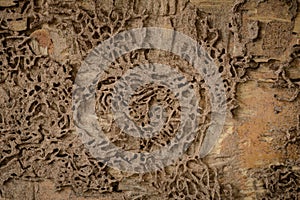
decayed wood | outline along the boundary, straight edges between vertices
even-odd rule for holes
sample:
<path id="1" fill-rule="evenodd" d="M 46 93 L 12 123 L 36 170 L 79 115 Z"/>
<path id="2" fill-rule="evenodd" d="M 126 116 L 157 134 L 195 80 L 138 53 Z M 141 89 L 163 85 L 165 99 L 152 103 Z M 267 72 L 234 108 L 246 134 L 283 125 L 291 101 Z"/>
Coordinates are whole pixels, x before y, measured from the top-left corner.
<path id="1" fill-rule="evenodd" d="M 279 184 L 270 185 L 270 180 L 275 177 L 275 182 L 281 183 L 281 178 L 274 175 L 283 174 L 288 177 L 290 173 L 300 177 L 300 136 L 299 131 L 300 117 L 300 61 L 299 56 L 300 34 L 300 1 L 289 1 L 269 0 L 265 1 L 243 0 L 236 1 L 232 0 L 223 1 L 219 0 L 164 1 L 135 1 L 134 6 L 131 1 L 106 1 L 82 1 L 75 5 L 88 16 L 92 16 L 95 10 L 111 16 L 111 21 L 105 22 L 116 27 L 127 29 L 142 26 L 145 20 L 149 20 L 147 25 L 171 28 L 177 25 L 179 30 L 192 37 L 200 40 L 211 53 L 223 48 L 226 52 L 221 58 L 215 58 L 217 66 L 224 64 L 223 68 L 228 71 L 227 75 L 231 73 L 238 74 L 231 77 L 232 97 L 228 104 L 233 109 L 229 112 L 222 135 L 211 153 L 203 159 L 208 170 L 202 173 L 210 172 L 214 183 L 219 182 L 223 193 L 219 197 L 226 199 L 230 196 L 234 199 L 252 199 L 266 197 L 272 199 L 286 196 L 292 198 L 294 194 L 300 198 L 299 190 L 290 193 L 279 190 Z M 77 191 L 70 189 L 78 182 L 66 183 L 66 186 L 56 185 L 58 182 L 53 183 L 51 173 L 43 172 L 37 165 L 31 168 L 43 174 L 43 178 L 22 166 L 30 161 L 18 161 L 13 158 L 0 167 L 6 174 L 1 175 L 1 181 L 6 183 L 0 187 L 0 197 L 6 199 L 19 199 L 23 198 L 34 199 L 100 199 L 159 198 L 162 193 L 157 186 L 164 186 L 164 177 L 160 173 L 149 176 L 124 174 L 112 169 L 107 172 L 119 180 L 118 191 L 109 191 L 103 194 L 95 193 L 90 193 L 88 198 L 79 184 Z M 48 13 L 38 13 L 42 19 L 33 31 L 28 25 L 30 17 L 37 16 L 31 13 L 23 14 L 10 13 L 0 14 L 1 20 L 8 22 L 1 27 L 0 32 L 12 34 L 11 38 L 16 38 L 24 36 L 24 40 L 30 40 L 26 48 L 31 49 L 37 58 L 49 57 L 42 66 L 47 66 L 50 59 L 60 67 L 55 66 L 56 74 L 64 73 L 65 67 L 64 62 L 73 67 L 68 76 L 74 77 L 83 58 L 88 54 L 90 46 L 97 45 L 91 38 L 101 38 L 96 35 L 91 36 L 81 35 L 84 31 L 89 32 L 88 24 L 80 31 L 65 28 L 80 18 L 79 13 L 69 22 L 66 16 L 70 2 L 66 1 L 62 7 L 62 17 L 47 19 L 41 16 Z M 14 94 L 11 84 L 24 82 L 14 80 L 9 83 L 2 83 L 2 79 L 5 75 L 0 74 L 0 83 L 6 86 L 0 85 L 0 103 L 4 105 L 11 100 L 10 95 Z M 114 11 L 126 10 L 129 14 L 131 4 L 136 17 L 128 24 L 125 15 L 118 19 L 121 23 L 116 26 Z M 187 11 L 187 7 L 194 12 L 191 16 L 201 18 L 200 22 L 205 30 L 195 28 L 194 21 L 183 18 L 191 13 L 184 13 L 178 21 L 174 20 L 176 14 Z M 43 111 L 50 107 L 71 112 L 71 108 L 62 108 L 57 105 L 34 105 L 40 113 L 36 119 L 43 118 Z M 15 1 L 0 1 L 0 8 L 8 8 L 17 6 Z M 153 177 L 158 178 L 154 188 L 145 182 L 152 182 Z M 72 146 L 75 139 L 71 135 L 66 144 Z M 50 4 L 43 5 L 54 14 L 61 11 L 48 9 Z M 103 121 L 109 122 L 113 121 L 109 114 Z M 58 84 L 50 81 L 41 86 L 46 88 L 48 84 Z M 165 62 L 164 54 L 160 52 L 160 60 Z M 44 67 L 48 70 L 45 76 L 52 71 L 52 67 Z M 11 180 L 11 174 L 22 178 Z M 232 195 L 225 195 L 225 186 L 228 191 Z M 51 22 L 57 24 L 59 20 L 60 26 L 52 26 Z M 76 38 L 87 37 L 84 42 Z M 296 183 L 288 187 L 297 187 L 296 181 L 289 178 Z M 92 162 L 84 157 L 83 162 Z M 25 179 L 36 175 L 36 179 Z M 59 171 L 59 166 L 54 166 L 55 170 Z M 75 163 L 70 163 L 68 169 Z M 21 176 L 25 171 L 27 176 Z M 134 184 L 138 179 L 139 185 Z M 105 13 L 108 9 L 112 13 Z M 111 128 L 108 122 L 107 129 Z M 60 131 L 55 129 L 52 133 Z M 55 141 L 48 144 L 59 143 Z M 72 173 L 67 171 L 63 174 Z M 47 164 L 52 165 L 52 161 Z M 101 174 L 98 178 L 105 175 Z"/>

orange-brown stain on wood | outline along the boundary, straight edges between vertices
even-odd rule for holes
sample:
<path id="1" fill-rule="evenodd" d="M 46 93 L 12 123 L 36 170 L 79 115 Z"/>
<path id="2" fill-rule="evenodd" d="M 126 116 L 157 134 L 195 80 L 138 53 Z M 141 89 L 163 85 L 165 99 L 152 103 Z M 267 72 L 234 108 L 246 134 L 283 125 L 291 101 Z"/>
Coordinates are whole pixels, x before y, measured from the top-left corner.
<path id="1" fill-rule="evenodd" d="M 239 119 L 236 128 L 238 135 L 238 145 L 241 153 L 239 157 L 241 167 L 247 169 L 265 167 L 271 164 L 281 162 L 284 155 L 283 151 L 275 147 L 275 139 L 292 125 L 295 123 L 295 117 L 298 111 L 294 109 L 294 104 L 288 104 L 285 102 L 279 102 L 273 95 L 280 95 L 278 96 L 286 95 L 286 92 L 280 91 L 271 87 L 271 83 L 260 83 L 256 81 L 252 81 L 240 86 L 238 97 L 241 106 L 239 112 L 238 111 Z"/>
<path id="2" fill-rule="evenodd" d="M 53 53 L 54 48 L 53 43 L 51 39 L 51 37 L 48 31 L 44 29 L 39 29 L 41 30 L 37 30 L 33 32 L 30 36 L 34 39 L 36 39 L 39 44 L 42 48 L 46 48 L 48 49 L 48 53 L 51 54 Z"/>

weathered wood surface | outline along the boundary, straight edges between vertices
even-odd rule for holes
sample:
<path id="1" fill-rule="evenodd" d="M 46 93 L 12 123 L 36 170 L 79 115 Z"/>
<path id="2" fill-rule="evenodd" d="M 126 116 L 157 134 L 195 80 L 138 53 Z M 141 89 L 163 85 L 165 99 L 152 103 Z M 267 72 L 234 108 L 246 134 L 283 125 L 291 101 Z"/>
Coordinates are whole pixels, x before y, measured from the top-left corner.
<path id="1" fill-rule="evenodd" d="M 281 198 L 294 199 L 300 198 L 300 62 L 299 54 L 300 46 L 300 1 L 263 0 L 259 1 L 249 0 L 193 0 L 187 1 L 165 0 L 135 1 L 119 0 L 57 1 L 53 0 L 37 1 L 20 1 L 0 0 L 0 129 L 0 199 L 140 199 L 193 198 L 230 199 L 277 199 Z M 193 190 L 188 182 L 194 180 L 180 170 L 180 163 L 186 164 L 184 160 L 174 167 L 169 169 L 174 175 L 159 173 L 140 175 L 122 173 L 100 165 L 83 148 L 81 143 L 74 134 L 74 125 L 72 121 L 72 85 L 81 63 L 89 52 L 102 41 L 115 33 L 142 26 L 151 26 L 174 28 L 198 41 L 210 53 L 221 72 L 222 77 L 227 81 L 228 114 L 222 135 L 211 153 L 198 163 L 192 166 L 189 172 L 202 174 L 208 181 L 197 179 L 199 182 Z M 160 61 L 166 64 L 179 65 L 178 69 L 185 71 L 188 77 L 189 65 L 166 52 L 137 52 L 133 62 Z M 103 117 L 104 127 L 112 131 L 112 139 L 118 130 L 111 123 L 111 116 L 107 115 Z M 116 67 L 101 79 L 110 80 L 116 74 L 122 74 L 122 70 Z M 202 196 L 187 195 L 185 189 L 198 191 Z M 124 69 L 130 68 L 131 63 L 121 60 L 116 66 L 123 65 Z M 136 148 L 135 140 L 124 149 Z M 181 191 L 180 181 L 186 183 Z M 103 107 L 99 112 L 107 110 Z"/>

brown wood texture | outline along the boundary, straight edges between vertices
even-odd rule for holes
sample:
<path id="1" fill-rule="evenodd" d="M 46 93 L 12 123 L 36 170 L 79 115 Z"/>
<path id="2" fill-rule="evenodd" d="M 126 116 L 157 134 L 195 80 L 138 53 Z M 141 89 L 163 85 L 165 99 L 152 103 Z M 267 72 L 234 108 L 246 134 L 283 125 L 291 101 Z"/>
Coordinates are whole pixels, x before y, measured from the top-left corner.
<path id="1" fill-rule="evenodd" d="M 68 199 L 73 200 L 91 199 L 270 199 L 300 199 L 300 19 L 300 2 L 296 0 L 152 0 L 90 0 L 84 1 L 32 0 L 0 0 L 0 174 L 0 199 Z M 211 152 L 202 160 L 193 154 L 194 147 L 173 166 L 157 173 L 133 174 L 118 171 L 99 163 L 89 154 L 75 134 L 72 119 L 72 84 L 81 65 L 88 53 L 102 41 L 117 33 L 137 27 L 154 27 L 152 26 L 174 29 L 185 34 L 198 41 L 212 57 L 225 81 L 228 112 L 222 134 Z M 176 65 L 191 78 L 188 64 L 168 53 L 159 51 L 137 52 L 116 63 L 113 69 L 102 78 L 103 82 L 112 80 L 135 64 L 150 61 Z M 117 141 L 123 136 L 113 124 L 111 115 L 107 114 L 102 120 L 104 127 L 112 133 L 109 137 L 122 147 L 122 141 Z M 124 140 L 130 144 L 123 149 L 139 148 L 140 143 L 124 136 Z M 97 94 L 100 102 L 103 95 L 108 95 L 109 87 L 99 90 Z M 105 103 L 99 112 L 105 112 L 109 107 Z M 150 150 L 152 146 L 145 145 L 140 151 Z M 180 168 L 185 165 L 189 169 L 185 171 Z"/>

